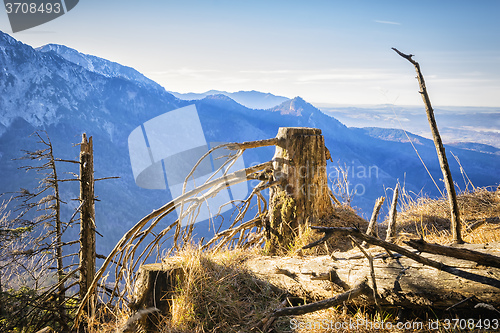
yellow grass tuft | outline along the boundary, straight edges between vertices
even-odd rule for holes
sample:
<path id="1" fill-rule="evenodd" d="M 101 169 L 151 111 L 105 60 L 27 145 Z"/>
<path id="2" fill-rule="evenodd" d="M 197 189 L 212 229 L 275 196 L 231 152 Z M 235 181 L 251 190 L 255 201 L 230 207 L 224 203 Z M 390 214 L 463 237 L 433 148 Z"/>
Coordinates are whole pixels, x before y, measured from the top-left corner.
<path id="1" fill-rule="evenodd" d="M 256 253 L 242 250 L 228 250 L 216 252 L 203 252 L 196 249 L 188 249 L 178 254 L 185 278 L 178 284 L 176 295 L 172 300 L 172 314 L 163 318 L 159 332 L 238 332 L 244 327 L 251 327 L 255 325 L 266 315 L 279 304 L 280 295 L 279 295 L 245 268 L 242 262 Z"/>
<path id="2" fill-rule="evenodd" d="M 423 237 L 426 241 L 441 244 L 446 244 L 451 242 L 450 226 L 450 211 L 447 198 L 433 199 L 423 197 L 416 199 L 411 198 L 403 189 L 400 196 L 400 206 L 402 211 L 397 214 L 397 224 L 398 232 L 400 236 L 397 242 L 400 243 L 407 238 L 418 237 Z M 500 199 L 499 192 L 490 191 L 486 188 L 476 188 L 473 192 L 464 192 L 458 195 L 457 197 L 462 225 L 462 235 L 465 242 L 472 243 L 478 243 L 482 244 L 490 242 L 500 242 Z M 468 229 L 476 223 L 483 221 L 487 221 L 479 227 L 472 230 Z M 383 222 L 382 229 L 387 226 L 388 220 Z"/>

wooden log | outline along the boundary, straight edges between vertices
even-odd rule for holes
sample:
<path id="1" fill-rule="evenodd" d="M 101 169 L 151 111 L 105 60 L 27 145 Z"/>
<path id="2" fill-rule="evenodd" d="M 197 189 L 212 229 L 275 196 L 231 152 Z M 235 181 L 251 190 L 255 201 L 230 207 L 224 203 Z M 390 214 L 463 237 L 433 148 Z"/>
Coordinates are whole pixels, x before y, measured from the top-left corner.
<path id="1" fill-rule="evenodd" d="M 347 295 L 352 296 L 348 299 L 356 306 L 374 305 L 373 290 L 366 285 L 366 279 L 372 273 L 366 257 L 372 257 L 373 273 L 378 291 L 377 300 L 380 307 L 401 307 L 418 310 L 429 308 L 440 311 L 453 306 L 456 310 L 470 308 L 470 302 L 460 302 L 468 298 L 478 303 L 485 303 L 498 308 L 500 304 L 500 288 L 496 288 L 428 266 L 396 253 L 391 257 L 381 248 L 373 247 L 365 250 L 368 255 L 364 255 L 356 249 L 336 254 L 336 260 L 329 256 L 280 257 L 276 256 L 252 256 L 243 263 L 245 269 L 251 272 L 255 279 L 264 289 L 271 288 L 279 294 L 287 294 L 305 299 L 309 302 L 320 302 L 311 307 L 278 310 L 274 315 L 291 315 L 325 308 L 335 305 Z M 169 315 L 171 300 L 175 299 L 178 284 L 186 275 L 176 258 L 160 263 L 141 266 L 130 305 L 133 312 L 132 319 L 146 310 L 157 310 L 163 315 Z M 426 260 L 441 262 L 443 266 L 453 267 L 474 275 L 484 274 L 496 279 L 500 279 L 500 268 L 479 266 L 474 262 L 433 254 L 425 253 Z M 138 319 L 141 328 L 153 330 L 159 323 L 156 314 L 147 312 L 145 316 Z M 481 252 L 496 255 L 500 254 L 500 244 L 483 245 Z M 461 247 L 477 250 L 478 245 L 465 244 Z M 411 251 L 406 246 L 404 251 Z"/>
<path id="2" fill-rule="evenodd" d="M 433 267 L 462 278 L 494 287 L 500 289 L 500 279 L 486 276 L 466 271 L 452 265 L 448 265 L 438 261 L 421 256 L 409 250 L 402 247 L 367 235 L 354 228 L 328 227 L 321 227 L 313 226 L 310 228 L 321 231 L 326 233 L 322 239 L 323 241 L 335 234 L 345 236 L 350 235 L 362 240 L 370 244 L 380 246 L 389 251 L 394 251 L 403 255 L 422 264 Z M 318 241 L 302 247 L 306 249 L 319 244 Z"/>
<path id="3" fill-rule="evenodd" d="M 426 307 L 431 307 L 435 309 L 445 309 L 458 303 L 468 297 L 475 296 L 476 301 L 490 304 L 496 307 L 500 306 L 500 289 L 451 274 L 417 262 L 409 258 L 396 254 L 394 258 L 389 257 L 382 248 L 373 247 L 366 250 L 373 258 L 374 269 L 379 296 L 378 301 L 381 307 L 404 307 L 410 309 L 421 310 Z M 287 291 L 292 295 L 314 301 L 330 298 L 345 291 L 345 287 L 356 286 L 370 276 L 370 269 L 367 259 L 356 248 L 347 252 L 337 253 L 335 261 L 329 256 L 284 257 L 257 257 L 249 259 L 245 264 L 248 269 L 261 279 L 266 279 L 276 287 Z M 500 280 L 500 269 L 496 268 L 480 266 L 472 262 L 433 254 L 423 254 L 427 259 L 441 262 L 445 265 L 473 274 L 489 276 Z M 481 252 L 500 255 L 500 243 L 485 245 Z M 362 296 L 352 301 L 357 305 L 373 305 L 373 297 Z M 284 274 L 277 273 L 276 267 L 293 275 L 294 279 Z M 464 303 L 455 308 L 464 309 L 471 306 Z M 461 246 L 477 249 L 475 245 L 465 244 Z M 409 247 L 404 248 L 410 252 Z"/>

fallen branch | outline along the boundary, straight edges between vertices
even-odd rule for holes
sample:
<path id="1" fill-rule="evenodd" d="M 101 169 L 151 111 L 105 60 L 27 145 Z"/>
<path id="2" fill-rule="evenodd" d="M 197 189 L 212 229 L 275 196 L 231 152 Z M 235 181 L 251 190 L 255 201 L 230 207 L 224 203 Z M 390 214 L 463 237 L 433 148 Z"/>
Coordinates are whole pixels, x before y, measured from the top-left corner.
<path id="1" fill-rule="evenodd" d="M 481 220 L 466 221 L 469 223 L 473 223 L 466 227 L 466 233 L 469 233 L 473 231 L 481 226 L 486 223 L 496 223 L 500 222 L 500 218 L 498 217 L 488 217 L 490 218 L 479 219 Z"/>
<path id="2" fill-rule="evenodd" d="M 271 313 L 261 320 L 259 324 L 256 328 L 259 329 L 259 327 L 262 327 L 261 332 L 268 332 L 268 331 L 270 327 L 274 322 L 276 318 L 277 317 L 273 316 L 273 313 Z M 278 307 L 277 310 L 281 309 L 287 306 L 288 302 L 288 298 L 284 298 L 286 299 L 282 301 Z"/>
<path id="3" fill-rule="evenodd" d="M 379 307 L 378 298 L 376 279 L 373 262 L 373 257 L 367 253 L 359 243 L 350 235 L 349 236 L 349 237 L 358 248 L 365 256 L 368 259 L 370 268 L 370 273 L 372 282 L 372 286 L 374 301 L 377 307 Z"/>
<path id="4" fill-rule="evenodd" d="M 327 299 L 309 304 L 305 305 L 287 308 L 279 309 L 273 313 L 273 317 L 287 316 L 296 315 L 300 315 L 317 311 L 329 308 L 338 305 L 342 304 L 347 301 L 351 300 L 361 295 L 365 295 L 371 293 L 371 288 L 367 284 L 365 280 L 352 289 L 344 293 L 338 295 L 332 298 Z"/>
<path id="5" fill-rule="evenodd" d="M 464 260 L 473 261 L 481 265 L 493 267 L 500 268 L 500 257 L 489 254 L 471 250 L 453 247 L 442 246 L 442 245 L 426 243 L 425 241 L 421 240 L 409 240 L 404 243 L 416 249 L 421 252 L 424 252 L 442 255 Z"/>

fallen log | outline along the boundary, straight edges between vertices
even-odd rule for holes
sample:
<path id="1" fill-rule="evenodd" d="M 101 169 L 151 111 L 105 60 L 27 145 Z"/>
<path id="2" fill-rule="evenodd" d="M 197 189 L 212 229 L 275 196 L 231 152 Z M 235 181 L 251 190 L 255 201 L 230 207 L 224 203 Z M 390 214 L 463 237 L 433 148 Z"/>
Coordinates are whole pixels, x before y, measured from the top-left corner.
<path id="1" fill-rule="evenodd" d="M 421 310 L 426 307 L 437 309 L 446 309 L 469 297 L 475 296 L 473 301 L 487 303 L 496 307 L 500 306 L 500 289 L 443 271 L 423 264 L 397 253 L 391 257 L 382 249 L 373 247 L 365 250 L 373 257 L 374 272 L 379 295 L 378 302 L 381 307 L 402 307 Z M 284 257 L 253 257 L 245 262 L 246 267 L 262 280 L 269 281 L 272 285 L 289 293 L 294 296 L 306 299 L 311 302 L 331 298 L 352 288 L 371 276 L 368 261 L 359 250 L 354 249 L 347 252 L 335 253 L 336 261 L 329 256 Z M 469 261 L 426 253 L 421 257 L 473 275 L 485 275 L 493 280 L 500 281 L 500 269 L 481 266 Z M 373 305 L 373 297 L 361 296 L 351 301 L 356 305 Z M 500 244 L 490 244 L 483 247 L 483 252 L 500 255 Z M 456 310 L 470 307 L 470 303 L 464 303 L 455 307 Z M 413 254 L 410 247 L 400 247 Z M 466 243 L 463 247 L 474 246 Z"/>
<path id="2" fill-rule="evenodd" d="M 496 278 L 492 278 L 471 272 L 462 270 L 459 268 L 431 259 L 419 255 L 409 250 L 399 246 L 365 234 L 356 228 L 344 227 L 322 227 L 312 226 L 311 229 L 322 231 L 326 235 L 319 240 L 303 247 L 304 250 L 320 244 L 334 235 L 342 235 L 346 236 L 350 235 L 366 242 L 370 244 L 380 246 L 389 251 L 394 251 L 414 260 L 425 265 L 430 266 L 449 273 L 469 280 L 492 286 L 496 288 L 500 289 L 500 279 Z"/>
<path id="3" fill-rule="evenodd" d="M 399 307 L 418 310 L 429 308 L 436 310 L 444 310 L 450 308 L 457 310 L 469 309 L 472 304 L 488 304 L 496 308 L 500 308 L 500 289 L 467 278 L 467 274 L 474 276 L 481 276 L 499 282 L 500 278 L 500 269 L 496 267 L 486 267 L 470 261 L 436 254 L 424 253 L 418 256 L 409 246 L 401 247 L 389 243 L 392 247 L 392 257 L 383 249 L 375 246 L 365 250 L 366 256 L 356 248 L 346 252 L 337 252 L 334 259 L 330 256 L 275 257 L 267 256 L 252 256 L 242 263 L 245 269 L 253 276 L 252 281 L 262 286 L 262 290 L 270 288 L 277 291 L 275 295 L 286 294 L 304 299 L 309 303 L 321 302 L 311 307 L 277 310 L 272 316 L 295 314 L 313 309 L 317 306 L 323 308 L 332 306 L 347 293 L 357 289 L 364 282 L 368 288 L 363 287 L 361 293 L 350 294 L 349 302 L 355 306 L 374 305 L 373 282 L 365 282 L 372 274 L 366 257 L 371 257 L 373 262 L 373 273 L 378 292 L 377 299 L 379 306 L 386 308 Z M 173 258 L 161 264 L 153 264 L 141 266 L 130 308 L 135 312 L 154 307 L 159 309 L 161 314 L 168 314 L 170 310 L 170 300 L 176 296 L 177 283 L 184 278 L 186 272 L 180 266 L 177 259 Z M 459 247 L 477 251 L 496 256 L 500 255 L 500 244 L 477 245 L 465 244 Z M 157 323 L 154 316 L 149 315 L 147 320 L 143 318 L 139 324 L 143 327 L 153 326 Z M 452 273 L 429 266 L 428 261 L 442 267 L 454 268 Z M 465 273 L 461 276 L 457 275 L 456 270 Z M 367 236 L 368 243 L 374 241 Z M 355 238 L 358 232 L 353 231 Z M 409 254 L 412 258 L 401 254 Z"/>

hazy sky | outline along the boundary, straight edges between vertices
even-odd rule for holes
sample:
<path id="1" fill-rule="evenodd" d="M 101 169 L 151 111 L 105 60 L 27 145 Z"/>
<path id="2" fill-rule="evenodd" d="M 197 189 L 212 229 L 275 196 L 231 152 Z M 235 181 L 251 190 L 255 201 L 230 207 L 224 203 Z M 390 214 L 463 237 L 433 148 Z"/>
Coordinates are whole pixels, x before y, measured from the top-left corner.
<path id="1" fill-rule="evenodd" d="M 398 47 L 402 52 L 415 54 L 425 76 L 433 105 L 486 106 L 500 106 L 500 1 L 496 0 L 369 1 L 300 1 L 286 0 L 217 1 L 155 0 L 146 1 L 102 0 L 82 0 L 72 11 L 55 20 L 24 32 L 13 34 L 4 11 L 0 12 L 0 29 L 25 43 L 36 47 L 49 43 L 63 44 L 84 53 L 95 55 L 133 67 L 171 91 L 186 92 L 201 92 L 212 89 L 231 91 L 257 90 L 290 97 L 299 96 L 313 103 L 422 105 L 413 66 L 392 51 L 390 47 Z"/>

